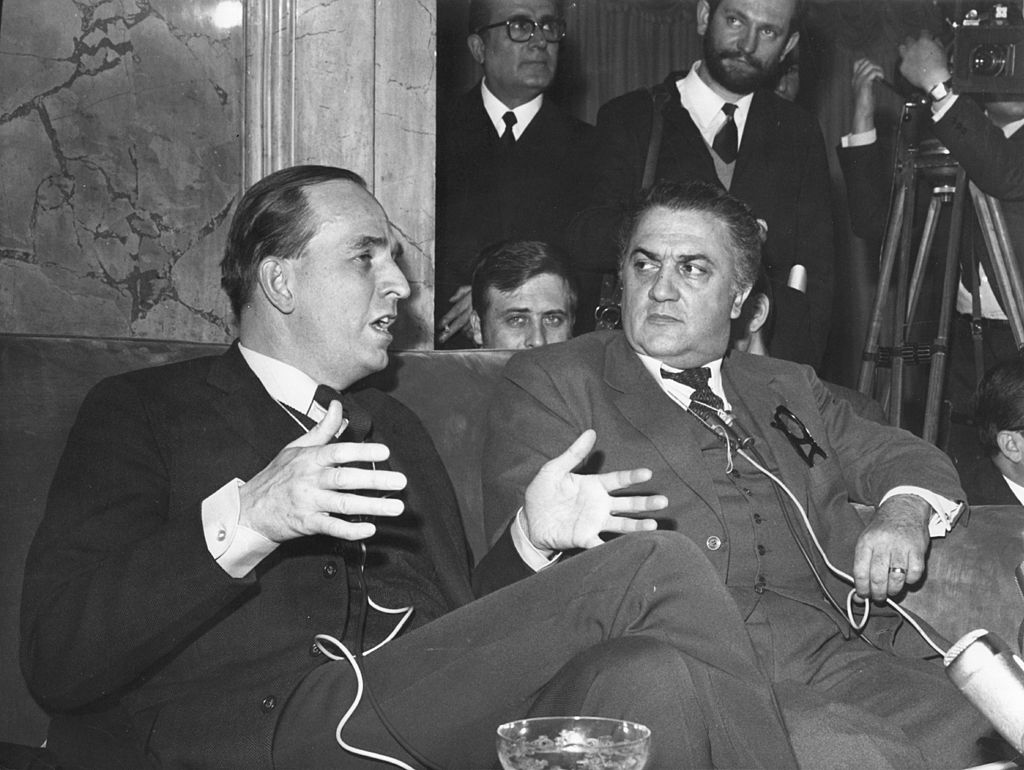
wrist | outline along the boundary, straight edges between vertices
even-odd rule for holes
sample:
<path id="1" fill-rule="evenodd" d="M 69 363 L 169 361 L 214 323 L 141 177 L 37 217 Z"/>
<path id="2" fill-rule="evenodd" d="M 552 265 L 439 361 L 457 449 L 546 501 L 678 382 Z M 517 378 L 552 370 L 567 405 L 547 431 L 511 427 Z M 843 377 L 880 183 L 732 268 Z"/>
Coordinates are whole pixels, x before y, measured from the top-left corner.
<path id="1" fill-rule="evenodd" d="M 927 92 L 932 104 L 938 104 L 946 99 L 953 94 L 952 88 L 953 82 L 951 77 L 947 77 L 942 80 L 935 83 L 927 90 Z"/>

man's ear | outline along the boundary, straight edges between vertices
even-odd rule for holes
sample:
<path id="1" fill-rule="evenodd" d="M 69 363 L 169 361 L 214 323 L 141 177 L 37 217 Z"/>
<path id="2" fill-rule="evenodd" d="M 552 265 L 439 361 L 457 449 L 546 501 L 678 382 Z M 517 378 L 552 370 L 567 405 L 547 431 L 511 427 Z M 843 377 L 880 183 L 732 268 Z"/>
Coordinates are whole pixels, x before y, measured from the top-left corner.
<path id="1" fill-rule="evenodd" d="M 758 332 L 764 325 L 767 321 L 770 309 L 770 303 L 768 297 L 763 293 L 759 292 L 751 297 L 750 301 L 753 308 L 748 325 L 748 332 L 752 334 Z"/>
<path id="2" fill-rule="evenodd" d="M 482 347 L 483 345 L 481 323 L 480 319 L 476 311 L 472 310 L 470 314 L 468 323 L 470 335 L 471 338 L 477 347 Z"/>
<path id="3" fill-rule="evenodd" d="M 799 41 L 800 34 L 799 31 L 792 32 L 787 40 L 785 48 L 781 57 L 780 56 L 780 61 L 793 50 Z"/>
<path id="4" fill-rule="evenodd" d="M 697 31 L 700 36 L 704 37 L 710 22 L 710 10 L 708 0 L 699 0 L 697 7 Z"/>
<path id="5" fill-rule="evenodd" d="M 484 65 L 486 46 L 481 36 L 473 32 L 467 38 L 467 45 L 474 61 L 481 65 Z"/>
<path id="6" fill-rule="evenodd" d="M 264 295 L 273 306 L 282 313 L 289 314 L 295 309 L 295 299 L 293 291 L 293 260 L 271 256 L 263 258 L 258 267 L 258 283 Z"/>
<path id="7" fill-rule="evenodd" d="M 735 295 L 730 312 L 730 316 L 733 320 L 739 318 L 742 312 L 744 302 L 751 291 L 753 287 L 749 287 Z"/>
<path id="8" fill-rule="evenodd" d="M 997 445 L 1001 454 L 1013 463 L 1020 464 L 1024 459 L 1024 444 L 1020 433 L 1015 431 L 1002 430 L 997 433 L 996 438 Z"/>

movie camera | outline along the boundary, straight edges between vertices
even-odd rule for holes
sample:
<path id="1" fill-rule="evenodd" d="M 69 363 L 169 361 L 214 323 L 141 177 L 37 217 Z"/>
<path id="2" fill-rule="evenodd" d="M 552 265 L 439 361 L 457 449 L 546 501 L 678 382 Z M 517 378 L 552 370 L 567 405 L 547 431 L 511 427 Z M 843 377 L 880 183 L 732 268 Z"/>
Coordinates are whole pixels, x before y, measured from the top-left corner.
<path id="1" fill-rule="evenodd" d="M 1009 3 L 977 4 L 967 10 L 959 21 L 953 22 L 953 52 L 952 56 L 953 88 L 956 93 L 1024 94 L 1024 23 L 1019 6 Z"/>

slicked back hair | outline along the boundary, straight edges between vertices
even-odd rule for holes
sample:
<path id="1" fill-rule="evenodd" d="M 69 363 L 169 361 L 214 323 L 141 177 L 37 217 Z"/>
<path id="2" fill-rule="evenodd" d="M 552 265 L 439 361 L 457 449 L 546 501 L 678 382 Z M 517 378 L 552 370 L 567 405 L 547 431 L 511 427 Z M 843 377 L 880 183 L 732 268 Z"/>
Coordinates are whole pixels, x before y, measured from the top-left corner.
<path id="1" fill-rule="evenodd" d="M 998 363 L 988 370 L 979 384 L 975 397 L 975 420 L 981 445 L 990 456 L 996 456 L 999 451 L 997 436 L 999 432 L 1005 430 L 1024 429 L 1024 359 L 1017 359 Z"/>
<path id="2" fill-rule="evenodd" d="M 565 254 L 558 248 L 545 242 L 507 240 L 492 244 L 482 249 L 477 258 L 473 272 L 471 294 L 473 308 L 482 319 L 491 305 L 488 291 L 491 287 L 504 294 L 518 290 L 527 280 L 542 274 L 552 274 L 565 279 L 570 295 L 570 312 L 575 313 L 578 297 L 577 282 Z"/>
<path id="3" fill-rule="evenodd" d="M 719 187 L 700 180 L 677 181 L 661 179 L 648 190 L 637 195 L 627 210 L 621 224 L 619 236 L 619 268 L 623 267 L 631 240 L 644 215 L 657 208 L 665 208 L 672 211 L 697 213 L 714 218 L 726 226 L 734 252 L 736 276 L 734 290 L 742 291 L 753 286 L 760 272 L 763 228 L 748 206 Z"/>
<path id="4" fill-rule="evenodd" d="M 233 216 L 221 265 L 221 286 L 229 297 L 233 313 L 238 318 L 257 285 L 259 264 L 265 257 L 274 255 L 285 258 L 298 258 L 317 230 L 305 193 L 306 188 L 330 181 L 349 181 L 366 189 L 366 181 L 354 172 L 336 167 L 315 165 L 301 165 L 273 172 L 250 187 L 243 196 Z"/>

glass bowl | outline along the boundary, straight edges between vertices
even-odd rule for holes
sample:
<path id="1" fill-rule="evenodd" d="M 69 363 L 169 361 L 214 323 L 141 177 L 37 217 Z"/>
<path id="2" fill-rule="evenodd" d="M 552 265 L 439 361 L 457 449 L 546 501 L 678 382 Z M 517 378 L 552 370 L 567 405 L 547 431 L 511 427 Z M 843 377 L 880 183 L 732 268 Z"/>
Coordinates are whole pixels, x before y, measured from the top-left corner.
<path id="1" fill-rule="evenodd" d="M 638 723 L 609 718 L 582 716 L 565 716 L 524 719 L 505 723 L 497 729 L 497 746 L 499 759 L 504 770 L 641 770 L 646 764 L 650 748 L 650 729 Z"/>

